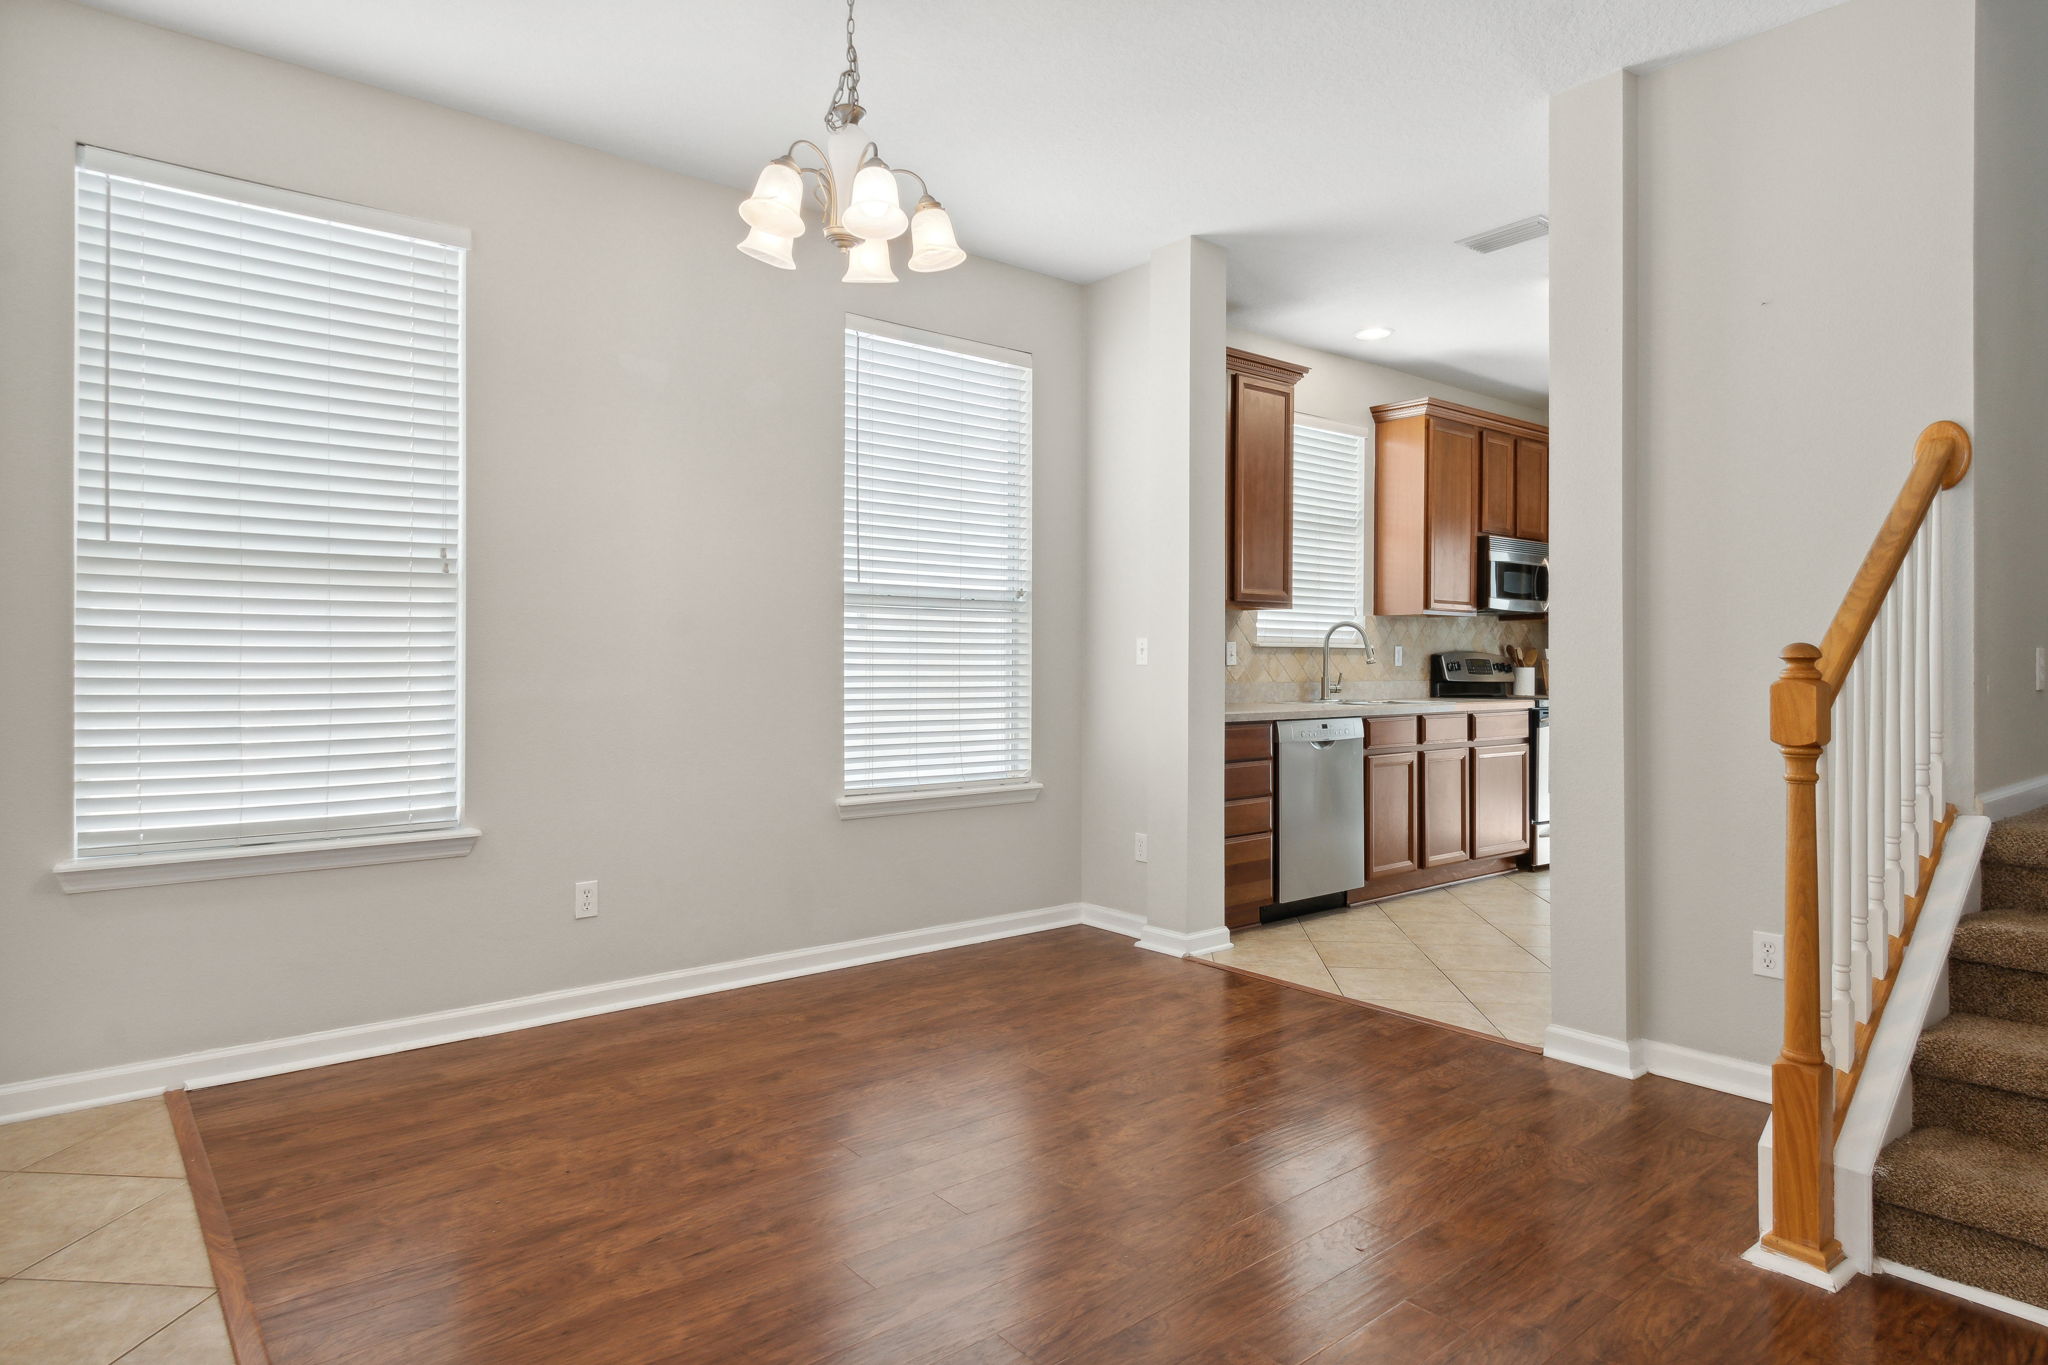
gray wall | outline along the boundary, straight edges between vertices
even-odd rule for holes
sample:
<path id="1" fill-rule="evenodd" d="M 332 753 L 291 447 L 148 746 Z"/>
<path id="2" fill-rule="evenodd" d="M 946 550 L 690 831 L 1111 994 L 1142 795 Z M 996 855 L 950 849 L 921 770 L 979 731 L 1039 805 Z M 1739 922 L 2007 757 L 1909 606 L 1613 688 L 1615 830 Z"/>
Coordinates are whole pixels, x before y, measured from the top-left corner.
<path id="1" fill-rule="evenodd" d="M 153 1058 L 1076 900 L 1078 884 L 1084 301 L 1080 287 L 983 261 L 879 289 L 841 286 L 816 233 L 798 243 L 804 269 L 778 273 L 739 256 L 735 192 L 305 70 L 51 0 L 12 0 L 0 10 L 0 297 L 0 607 L 7 653 L 0 681 L 0 914 L 0 1082 Z M 470 858 L 68 896 L 49 873 L 69 848 L 72 144 L 79 141 L 472 228 L 470 307 L 468 814 L 485 836 Z M 1028 351 L 1037 356 L 1035 761 L 1046 792 L 1035 804 L 840 822 L 839 665 L 842 317 L 852 311 Z M 601 916 L 571 920 L 571 882 L 601 879 Z"/>
<path id="2" fill-rule="evenodd" d="M 2048 81 L 2048 7 L 2039 0 L 1980 0 L 1977 68 L 1976 229 L 1977 309 L 1975 463 L 1977 559 L 1977 760 L 1980 792 L 2031 781 L 2048 787 L 2048 694 L 2034 690 L 2035 649 L 2048 643 Z"/>
<path id="3" fill-rule="evenodd" d="M 1086 901 L 1142 915 L 1152 924 L 1179 934 L 1222 929 L 1222 680 L 1223 518 L 1225 280 L 1222 249 L 1194 238 L 1159 247 L 1146 264 L 1087 288 L 1093 395 L 1087 505 L 1088 583 L 1086 790 L 1081 881 Z M 1149 862 L 1137 864 L 1132 842 L 1139 831 L 1148 834 Z M 1135 643 L 1142 635 L 1149 643 L 1149 663 L 1135 663 Z"/>
<path id="4" fill-rule="evenodd" d="M 1598 931 L 1632 936 L 1639 1037 L 1764 1062 L 1778 1047 L 1779 983 L 1750 974 L 1750 932 L 1782 926 L 1782 768 L 1767 738 L 1767 693 L 1782 646 L 1822 634 L 1906 472 L 1918 429 L 1939 418 L 1972 422 L 1971 238 L 1973 9 L 1954 0 L 1856 0 L 1797 23 L 1636 77 L 1630 197 L 1614 198 L 1607 214 L 1636 215 L 1605 293 L 1569 295 L 1561 272 L 1552 297 L 1558 447 L 1589 392 L 1633 418 L 1616 473 L 1633 509 L 1631 543 L 1607 564 L 1627 579 L 1626 597 L 1608 620 L 1588 619 L 1560 557 L 1553 627 L 1559 714 L 1598 706 L 1611 737 L 1626 736 L 1625 770 L 1561 772 L 1556 797 L 1557 947 L 1562 961 L 1588 913 L 1612 916 L 1612 904 L 1574 904 L 1575 826 L 1613 808 L 1619 778 L 1631 826 L 1621 853 L 1629 916 Z M 1616 970 L 1594 981 L 1559 970 L 1557 1022 L 1590 1030 L 1627 1013 L 1626 988 Z M 1611 90 L 1609 117 L 1552 146 L 1554 187 L 1592 162 L 1612 161 L 1629 101 Z M 1567 232 L 1613 239 L 1614 224 L 1573 222 L 1558 205 L 1559 260 Z M 1595 679 L 1626 660 L 1629 690 L 1618 707 Z M 1605 345 L 1605 370 L 1589 374 L 1563 352 Z M 1631 311 L 1632 344 L 1614 346 L 1616 293 Z M 1560 521 L 1577 538 L 1599 532 L 1583 519 Z"/>

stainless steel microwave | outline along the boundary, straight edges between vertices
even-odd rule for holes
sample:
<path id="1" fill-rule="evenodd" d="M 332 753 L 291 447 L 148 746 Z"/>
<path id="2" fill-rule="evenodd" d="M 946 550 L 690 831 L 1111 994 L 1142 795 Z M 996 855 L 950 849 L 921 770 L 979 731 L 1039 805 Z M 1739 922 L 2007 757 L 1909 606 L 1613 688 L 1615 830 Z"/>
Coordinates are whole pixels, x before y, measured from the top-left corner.
<path id="1" fill-rule="evenodd" d="M 1546 614 L 1549 606 L 1548 547 L 1546 543 L 1499 536 L 1480 536 L 1479 541 L 1479 560 L 1482 572 L 1481 608 L 1487 611 L 1524 614 Z"/>

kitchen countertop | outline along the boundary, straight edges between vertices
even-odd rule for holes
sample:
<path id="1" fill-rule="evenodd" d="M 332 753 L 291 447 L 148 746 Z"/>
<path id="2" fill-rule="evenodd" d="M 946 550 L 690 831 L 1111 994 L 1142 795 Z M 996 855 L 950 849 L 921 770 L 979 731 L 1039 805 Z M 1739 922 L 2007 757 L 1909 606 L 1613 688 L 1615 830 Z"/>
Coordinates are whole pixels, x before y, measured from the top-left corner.
<path id="1" fill-rule="evenodd" d="M 1460 713 L 1465 712 L 1529 710 L 1541 698 L 1517 697 L 1504 699 L 1446 699 L 1424 698 L 1383 700 L 1363 705 L 1334 702 L 1250 702 L 1226 704 L 1225 723 L 1271 722 L 1348 715 L 1365 717 Z"/>

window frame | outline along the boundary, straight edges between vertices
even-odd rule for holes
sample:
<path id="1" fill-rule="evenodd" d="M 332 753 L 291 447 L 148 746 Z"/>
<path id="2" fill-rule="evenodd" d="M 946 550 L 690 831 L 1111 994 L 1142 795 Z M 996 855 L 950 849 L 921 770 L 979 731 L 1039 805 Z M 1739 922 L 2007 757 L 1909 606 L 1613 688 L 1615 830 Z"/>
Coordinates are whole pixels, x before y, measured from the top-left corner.
<path id="1" fill-rule="evenodd" d="M 1359 516 L 1357 542 L 1358 587 L 1353 614 L 1348 619 L 1364 621 L 1371 615 L 1370 560 L 1373 530 L 1370 518 L 1372 499 L 1372 477 L 1368 462 L 1372 456 L 1371 432 L 1362 425 L 1296 412 L 1290 437 L 1302 427 L 1353 437 L 1360 442 L 1359 495 Z M 1320 650 L 1321 641 L 1271 636 L 1266 633 L 1267 618 L 1273 613 L 1268 610 L 1254 610 L 1251 637 L 1254 648 L 1281 650 Z M 1362 644 L 1345 645 L 1340 640 L 1332 642 L 1332 649 L 1365 649 Z M 1300 577 L 1299 567 L 1290 565 L 1292 580 L 1298 588 Z M 1292 543 L 1300 545 L 1300 536 L 1292 536 Z"/>
<path id="2" fill-rule="evenodd" d="M 1036 711 L 1037 692 L 1036 449 L 1037 367 L 1030 352 L 851 313 L 845 315 L 840 335 L 842 363 L 847 333 L 860 333 L 1021 368 L 1029 374 L 1021 448 L 1025 582 L 1021 617 L 1024 632 L 1025 714 L 1024 750 L 1027 761 L 1023 775 L 975 782 L 942 782 L 882 789 L 847 789 L 845 654 L 848 597 L 844 575 L 844 500 L 841 505 L 842 525 L 840 597 L 841 619 L 841 702 L 839 791 L 834 803 L 841 820 L 1036 801 L 1044 786 L 1037 776 Z M 850 449 L 842 442 L 841 471 L 844 479 Z M 842 378 L 842 420 L 848 395 Z"/>
<path id="3" fill-rule="evenodd" d="M 52 867 L 59 889 L 72 893 L 467 855 L 481 836 L 466 812 L 468 524 L 468 231 L 463 228 L 82 144 L 76 145 L 73 175 L 94 172 L 359 229 L 433 242 L 461 252 L 456 268 L 458 323 L 452 352 L 457 394 L 453 426 L 455 583 L 453 627 L 452 815 L 449 821 L 419 828 L 390 828 L 361 832 L 313 832 L 112 852 L 83 852 L 79 846 L 76 777 L 71 781 L 71 856 Z M 75 316 L 71 341 L 73 384 L 70 489 L 74 510 L 85 491 L 78 465 L 85 408 L 80 323 Z M 74 532 L 70 588 L 75 611 L 83 581 L 83 558 Z M 73 220 L 73 290 L 78 289 L 83 223 Z M 80 695 L 74 679 L 73 706 Z"/>

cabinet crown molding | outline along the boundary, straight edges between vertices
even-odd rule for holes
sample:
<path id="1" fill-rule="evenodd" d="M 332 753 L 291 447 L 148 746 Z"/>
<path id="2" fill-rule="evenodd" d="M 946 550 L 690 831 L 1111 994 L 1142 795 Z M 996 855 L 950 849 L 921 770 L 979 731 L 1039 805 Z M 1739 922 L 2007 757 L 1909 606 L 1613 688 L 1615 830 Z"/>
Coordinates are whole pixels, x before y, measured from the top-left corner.
<path id="1" fill-rule="evenodd" d="M 1548 439 L 1548 426 L 1436 398 L 1424 397 L 1374 406 L 1369 410 L 1376 424 L 1416 416 L 1447 418 L 1513 434 Z"/>
<path id="2" fill-rule="evenodd" d="M 1247 375 L 1286 385 L 1291 387 L 1309 372 L 1311 368 L 1233 348 L 1226 348 L 1226 369 L 1228 373 Z"/>

